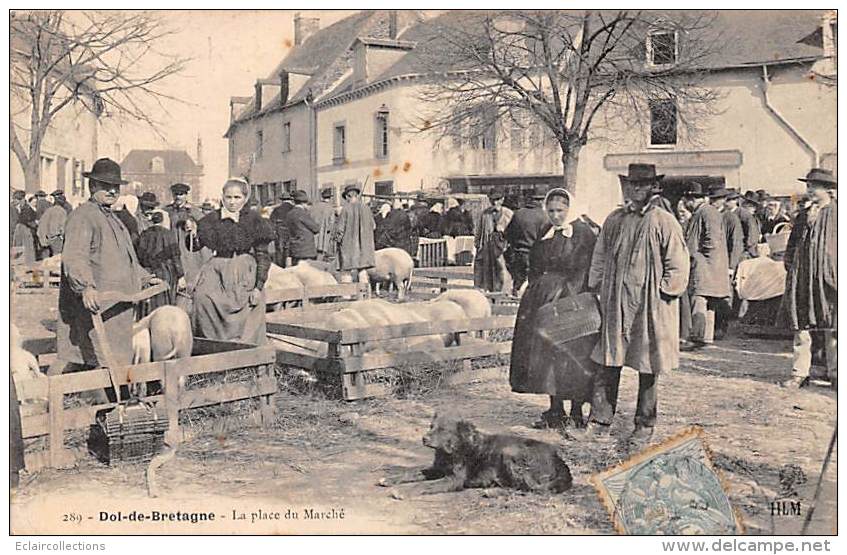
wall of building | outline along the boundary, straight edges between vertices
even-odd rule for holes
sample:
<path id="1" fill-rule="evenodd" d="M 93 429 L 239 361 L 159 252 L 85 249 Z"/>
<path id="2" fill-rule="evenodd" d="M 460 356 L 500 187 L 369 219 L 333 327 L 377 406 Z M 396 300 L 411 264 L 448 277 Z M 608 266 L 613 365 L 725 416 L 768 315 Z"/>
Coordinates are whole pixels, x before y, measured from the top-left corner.
<path id="1" fill-rule="evenodd" d="M 723 175 L 728 186 L 743 190 L 763 188 L 774 194 L 789 195 L 804 191 L 804 185 L 796 179 L 804 175 L 814 163 L 813 156 L 765 107 L 762 95 L 762 71 L 760 67 L 712 74 L 706 83 L 720 92 L 720 99 L 715 106 L 716 114 L 701 122 L 703 128 L 698 134 L 670 147 L 649 147 L 649 127 L 613 125 L 602 131 L 615 140 L 593 140 L 581 151 L 576 194 L 581 210 L 596 218 L 603 218 L 620 201 L 619 174 L 625 173 L 628 162 L 656 163 L 659 173 L 670 175 Z M 771 84 L 768 94 L 772 104 L 822 155 L 836 152 L 836 88 L 823 85 L 809 77 L 809 64 L 770 69 Z"/>
<path id="2" fill-rule="evenodd" d="M 59 188 L 64 190 L 69 201 L 76 205 L 87 197 L 87 190 L 80 172 L 89 170 L 98 156 L 100 137 L 100 126 L 96 117 L 79 102 L 68 106 L 56 114 L 42 144 L 42 172 L 40 186 L 30 192 L 34 192 L 39 188 L 49 193 Z M 28 134 L 30 111 L 15 95 L 11 95 L 11 113 L 17 125 L 18 135 L 26 150 L 29 142 Z M 22 167 L 14 153 L 10 151 L 10 184 L 12 188 L 25 190 L 24 172 Z"/>
<path id="3" fill-rule="evenodd" d="M 311 178 L 309 121 L 311 116 L 308 107 L 301 103 L 256 119 L 243 122 L 235 130 L 230 139 L 231 148 L 229 165 L 231 176 L 245 176 L 250 183 L 257 184 L 296 181 L 296 187 L 314 194 Z M 291 123 L 290 150 L 283 152 L 283 125 L 286 121 Z M 260 129 L 263 134 L 263 147 L 262 156 L 257 155 L 257 133 Z"/>
<path id="4" fill-rule="evenodd" d="M 456 146 L 450 137 L 442 137 L 440 132 L 421 132 L 416 130 L 426 117 L 419 99 L 419 90 L 413 86 L 394 86 L 349 102 L 317 109 L 317 176 L 321 186 L 333 185 L 339 188 L 350 182 L 364 183 L 367 179 L 365 191 L 372 194 L 375 182 L 394 181 L 394 191 L 406 192 L 442 186 L 446 178 L 469 175 L 561 174 L 561 165 L 557 146 L 548 137 L 543 147 L 531 147 L 529 140 L 529 129 L 523 130 L 524 139 L 521 148 L 512 148 L 509 130 L 500 125 L 495 150 L 472 149 L 465 143 Z M 376 113 L 387 108 L 389 115 L 390 138 L 389 155 L 385 160 L 375 157 Z M 346 161 L 337 164 L 333 157 L 334 130 L 337 123 L 344 123 L 346 131 Z"/>

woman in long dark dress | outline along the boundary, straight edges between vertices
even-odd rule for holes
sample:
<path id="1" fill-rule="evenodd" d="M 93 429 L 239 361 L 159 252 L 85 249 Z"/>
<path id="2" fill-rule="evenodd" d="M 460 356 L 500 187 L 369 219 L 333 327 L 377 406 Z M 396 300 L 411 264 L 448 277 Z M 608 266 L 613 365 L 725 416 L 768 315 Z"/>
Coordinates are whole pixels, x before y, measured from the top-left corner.
<path id="1" fill-rule="evenodd" d="M 247 182 L 241 179 L 230 179 L 224 184 L 221 208 L 205 216 L 198 222 L 186 221 L 186 244 L 195 251 L 207 246 L 215 255 L 200 268 L 192 293 L 193 300 L 192 321 L 195 335 L 206 338 L 236 341 L 257 345 L 266 343 L 264 287 L 271 263 L 267 245 L 276 237 L 270 224 L 247 205 L 250 190 Z"/>
<path id="2" fill-rule="evenodd" d="M 550 407 L 534 427 L 561 427 L 566 423 L 564 400 L 571 400 L 570 414 L 573 424 L 582 426 L 582 404 L 590 399 L 592 381 L 589 358 L 594 344 L 594 338 L 578 339 L 570 344 L 570 352 L 575 360 L 563 360 L 560 354 L 552 353 L 536 335 L 538 308 L 561 298 L 587 291 L 587 277 L 596 237 L 592 229 L 580 220 L 565 225 L 571 201 L 571 195 L 563 188 L 549 190 L 545 198 L 544 207 L 550 222 L 542 229 L 540 239 L 531 247 L 528 280 L 529 284 L 521 300 L 516 321 L 511 356 L 510 381 L 513 392 L 550 395 Z"/>
<path id="3" fill-rule="evenodd" d="M 163 225 L 166 214 L 159 210 L 146 209 L 148 218 L 152 224 L 141 233 L 136 244 L 136 250 L 140 265 L 169 285 L 169 289 L 146 302 L 144 308 L 144 315 L 148 314 L 160 306 L 169 305 L 176 305 L 178 289 L 185 287 L 185 280 L 181 260 L 180 250 L 173 232 L 167 226 Z"/>

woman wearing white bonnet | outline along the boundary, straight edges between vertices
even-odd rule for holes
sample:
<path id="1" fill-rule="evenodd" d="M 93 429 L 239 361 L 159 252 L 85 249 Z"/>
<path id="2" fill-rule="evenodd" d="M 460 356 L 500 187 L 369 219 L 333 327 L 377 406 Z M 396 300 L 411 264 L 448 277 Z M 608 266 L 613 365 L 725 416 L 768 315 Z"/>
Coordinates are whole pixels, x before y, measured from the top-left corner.
<path id="1" fill-rule="evenodd" d="M 561 428 L 568 423 L 564 408 L 564 400 L 570 400 L 570 422 L 576 426 L 583 426 L 582 404 L 590 400 L 592 385 L 590 355 L 594 345 L 594 338 L 590 337 L 576 340 L 569 344 L 571 357 L 563 357 L 552 349 L 536 335 L 538 326 L 537 313 L 542 306 L 562 298 L 573 296 L 587 291 L 588 272 L 596 238 L 591 228 L 579 219 L 567 224 L 572 197 L 564 188 L 553 188 L 545 195 L 544 206 L 548 221 L 530 252 L 528 287 L 521 300 L 517 316 L 511 355 L 510 380 L 512 390 L 519 393 L 547 394 L 550 399 L 550 407 L 533 426 L 540 428 Z"/>

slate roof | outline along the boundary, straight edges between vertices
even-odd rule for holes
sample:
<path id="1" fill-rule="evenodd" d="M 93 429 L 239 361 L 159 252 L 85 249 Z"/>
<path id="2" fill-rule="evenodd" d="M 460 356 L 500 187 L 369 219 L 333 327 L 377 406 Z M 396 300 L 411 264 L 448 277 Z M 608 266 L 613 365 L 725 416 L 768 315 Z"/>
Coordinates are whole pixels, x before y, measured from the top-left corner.
<path id="1" fill-rule="evenodd" d="M 164 162 L 164 174 L 190 174 L 203 175 L 202 166 L 198 166 L 185 150 L 168 150 L 134 149 L 129 152 L 121 163 L 122 173 L 139 174 L 151 173 L 151 162 L 153 158 L 158 157 L 162 158 Z"/>

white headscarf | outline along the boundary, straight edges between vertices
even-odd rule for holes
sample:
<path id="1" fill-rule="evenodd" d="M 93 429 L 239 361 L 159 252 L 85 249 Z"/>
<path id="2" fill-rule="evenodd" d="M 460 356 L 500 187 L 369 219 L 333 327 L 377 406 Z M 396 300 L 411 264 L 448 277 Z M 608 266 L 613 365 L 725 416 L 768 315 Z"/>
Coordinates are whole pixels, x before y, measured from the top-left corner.
<path id="1" fill-rule="evenodd" d="M 443 212 L 443 207 L 442 203 L 438 202 L 437 201 L 430 209 L 431 212 L 434 212 L 440 214 Z"/>
<path id="2" fill-rule="evenodd" d="M 454 207 L 458 207 L 459 203 L 457 199 L 453 197 L 448 197 L 446 201 L 446 205 L 448 210 Z"/>
<path id="3" fill-rule="evenodd" d="M 382 216 L 383 218 L 387 216 L 391 210 L 391 205 L 387 202 L 380 205 L 379 212 Z"/>
<path id="4" fill-rule="evenodd" d="M 568 238 L 573 235 L 573 228 L 571 224 L 567 224 L 559 226 L 553 225 L 541 239 L 542 241 L 553 238 L 557 232 L 561 232 L 564 237 Z M 553 196 L 566 198 L 569 207 L 573 204 L 573 197 L 570 192 L 563 188 L 553 188 L 546 193 L 544 201 L 544 208 L 546 212 L 548 200 Z"/>

